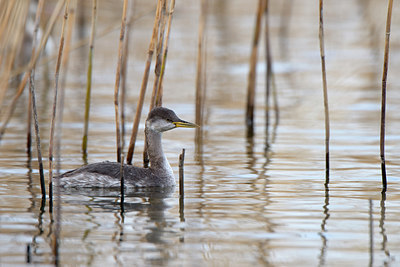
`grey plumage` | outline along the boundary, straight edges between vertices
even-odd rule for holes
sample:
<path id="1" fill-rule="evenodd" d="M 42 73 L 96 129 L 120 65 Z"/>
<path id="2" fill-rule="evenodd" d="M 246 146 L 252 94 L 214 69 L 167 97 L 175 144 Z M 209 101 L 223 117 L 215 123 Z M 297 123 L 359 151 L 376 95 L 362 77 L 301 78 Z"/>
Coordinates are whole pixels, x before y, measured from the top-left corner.
<path id="1" fill-rule="evenodd" d="M 161 107 L 157 107 L 150 112 L 146 121 L 145 132 L 150 163 L 150 168 L 141 168 L 124 164 L 123 168 L 124 182 L 126 187 L 166 187 L 175 185 L 175 177 L 162 148 L 161 139 L 162 132 L 170 130 L 179 127 L 183 127 L 190 128 L 197 127 L 197 125 L 179 119 L 175 113 L 169 109 Z M 90 187 L 120 187 L 121 169 L 121 164 L 116 162 L 107 162 L 103 162 L 90 164 L 74 170 L 65 173 L 54 179 L 59 179 L 60 186 L 65 187 L 85 188 Z"/>

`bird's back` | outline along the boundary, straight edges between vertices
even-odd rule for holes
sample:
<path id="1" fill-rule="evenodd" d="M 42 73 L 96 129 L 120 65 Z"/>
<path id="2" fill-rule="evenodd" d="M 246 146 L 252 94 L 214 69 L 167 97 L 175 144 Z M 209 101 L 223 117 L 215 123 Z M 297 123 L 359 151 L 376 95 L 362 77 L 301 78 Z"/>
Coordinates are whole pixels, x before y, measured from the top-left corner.
<path id="1" fill-rule="evenodd" d="M 116 162 L 107 162 L 103 162 L 90 164 L 74 170 L 65 173 L 54 179 L 59 179 L 59 185 L 62 187 L 97 187 L 118 188 L 121 184 L 121 164 Z M 124 183 L 126 187 L 160 187 L 175 186 L 175 180 L 174 175 L 161 169 L 141 168 L 130 165 L 124 165 Z"/>

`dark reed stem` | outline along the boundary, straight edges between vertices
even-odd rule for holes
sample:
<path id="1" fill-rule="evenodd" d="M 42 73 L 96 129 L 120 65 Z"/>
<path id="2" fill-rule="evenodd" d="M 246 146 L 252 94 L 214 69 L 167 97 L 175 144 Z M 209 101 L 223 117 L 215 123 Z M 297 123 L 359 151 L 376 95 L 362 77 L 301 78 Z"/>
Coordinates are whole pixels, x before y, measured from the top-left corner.
<path id="1" fill-rule="evenodd" d="M 256 79 L 256 71 L 259 41 L 260 37 L 262 16 L 265 9 L 265 0 L 259 0 L 258 5 L 256 18 L 254 32 L 253 36 L 251 53 L 250 60 L 250 68 L 248 76 L 247 99 L 246 119 L 247 131 L 247 136 L 253 136 L 254 132 L 254 113 L 255 101 Z"/>
<path id="2" fill-rule="evenodd" d="M 120 185 L 121 199 L 120 201 L 121 211 L 124 212 L 124 181 L 125 177 L 124 176 L 124 156 L 122 153 L 121 157 L 120 172 Z"/>
<path id="3" fill-rule="evenodd" d="M 93 60 L 94 46 L 95 28 L 96 24 L 97 6 L 97 0 L 93 0 L 92 16 L 91 25 L 91 31 L 89 45 L 89 56 L 88 60 L 87 79 L 86 93 L 85 106 L 84 132 L 83 136 L 82 145 L 82 151 L 84 155 L 87 155 L 88 130 L 89 122 L 90 108 L 91 98 L 92 76 Z"/>
<path id="4" fill-rule="evenodd" d="M 266 137 L 268 141 L 268 137 L 270 122 L 270 97 L 271 93 L 272 75 L 272 60 L 270 44 L 269 31 L 269 0 L 266 0 L 265 9 L 264 13 L 265 15 L 265 53 L 267 69 L 266 74 L 266 86 L 265 103 L 265 107 L 266 133 Z M 269 145 L 269 142 L 267 142 L 267 149 Z"/>
<path id="5" fill-rule="evenodd" d="M 184 196 L 184 165 L 185 153 L 185 149 L 182 149 L 182 152 L 179 157 L 179 193 L 181 198 L 185 197 Z"/>
<path id="6" fill-rule="evenodd" d="M 41 190 L 43 199 L 46 199 L 46 194 L 45 183 L 42 158 L 40 136 L 39 125 L 37 113 L 34 84 L 35 78 L 35 63 L 30 71 L 29 78 L 29 97 L 30 95 L 29 104 L 29 116 L 28 120 L 29 134 L 31 131 L 31 126 L 32 112 L 34 117 L 34 124 L 35 132 L 36 144 L 38 159 L 39 170 Z M 37 37 L 37 33 L 39 28 L 39 24 L 42 11 L 43 10 L 44 0 L 40 0 L 38 3 L 35 20 L 35 24 L 33 36 L 32 47 L 32 54 L 34 54 L 36 49 Z M 27 144 L 29 152 L 31 144 Z M 28 137 L 29 142 L 32 140 Z"/>
<path id="7" fill-rule="evenodd" d="M 145 69 L 142 81 L 139 98 L 137 106 L 136 111 L 129 147 L 127 157 L 127 163 L 132 165 L 132 160 L 134 152 L 135 145 L 141 113 L 142 112 L 144 99 L 147 86 L 150 68 L 152 59 L 154 52 L 155 45 L 158 33 L 161 14 L 162 0 L 158 0 L 152 35 L 151 40 L 149 45 L 148 54 L 146 62 Z"/>
<path id="8" fill-rule="evenodd" d="M 60 13 L 64 4 L 64 0 L 59 0 L 50 19 L 48 24 L 44 35 L 42 39 L 39 47 L 36 52 L 32 57 L 29 63 L 28 69 L 25 73 L 22 80 L 19 85 L 17 92 L 14 96 L 6 112 L 6 118 L 1 127 L 0 132 L 0 142 L 4 134 L 8 124 L 13 114 L 16 107 L 17 102 L 20 96 L 21 96 L 28 81 L 30 71 L 36 63 L 39 57 L 41 52 L 44 48 L 46 44 L 51 32 Z"/>
<path id="9" fill-rule="evenodd" d="M 52 111 L 51 123 L 50 127 L 49 148 L 48 156 L 49 158 L 49 187 L 50 211 L 52 211 L 52 205 L 53 191 L 52 187 L 53 171 L 53 157 L 54 137 L 55 123 L 56 119 L 57 103 L 58 92 L 59 82 L 59 76 L 62 58 L 64 47 L 64 40 L 65 26 L 68 19 L 69 0 L 67 0 L 65 4 L 64 18 L 63 20 L 60 39 L 58 55 L 56 64 L 55 77 L 55 82 L 54 95 Z"/>
<path id="10" fill-rule="evenodd" d="M 185 149 L 182 149 L 182 153 L 179 156 L 179 206 L 180 220 L 181 222 L 185 221 L 184 214 L 184 163 L 185 153 Z"/>
<path id="11" fill-rule="evenodd" d="M 373 228 L 373 203 L 371 199 L 369 199 L 369 251 L 370 257 L 369 262 L 369 266 L 373 266 L 374 256 L 374 241 L 373 237 L 374 233 Z"/>
<path id="12" fill-rule="evenodd" d="M 117 154 L 117 161 L 121 163 L 121 154 L 122 152 L 120 126 L 119 103 L 119 90 L 121 74 L 121 68 L 122 62 L 125 32 L 126 28 L 127 10 L 128 0 L 124 0 L 123 8 L 123 12 L 121 22 L 121 26 L 119 42 L 118 57 L 115 86 L 114 91 L 114 105 L 115 109 L 116 131 Z"/>
<path id="13" fill-rule="evenodd" d="M 326 177 L 325 184 L 329 184 L 329 151 L 330 129 L 329 115 L 328 98 L 327 83 L 326 72 L 325 57 L 324 40 L 324 36 L 323 13 L 323 0 L 319 0 L 319 37 L 320 45 L 321 67 L 322 71 L 323 89 L 324 102 L 325 124 L 325 147 Z"/>
<path id="14" fill-rule="evenodd" d="M 385 134 L 386 112 L 386 97 L 387 75 L 388 71 L 389 53 L 390 32 L 391 30 L 391 18 L 392 14 L 393 0 L 389 0 L 388 7 L 386 26 L 385 46 L 384 55 L 383 73 L 382 78 L 382 92 L 381 107 L 380 142 L 380 156 L 381 162 L 382 182 L 383 190 L 386 191 L 387 189 L 386 165 L 385 162 Z"/>

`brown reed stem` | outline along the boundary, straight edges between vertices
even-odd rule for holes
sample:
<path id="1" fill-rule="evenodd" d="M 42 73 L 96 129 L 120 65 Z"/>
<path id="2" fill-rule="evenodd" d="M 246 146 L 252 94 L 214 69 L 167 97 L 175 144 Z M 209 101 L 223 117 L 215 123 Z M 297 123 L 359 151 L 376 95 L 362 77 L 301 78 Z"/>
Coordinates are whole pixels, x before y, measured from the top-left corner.
<path id="1" fill-rule="evenodd" d="M 62 24 L 60 40 L 58 56 L 56 64 L 55 75 L 55 82 L 54 95 L 52 111 L 49 142 L 49 187 L 50 211 L 52 211 L 52 203 L 53 191 L 52 187 L 53 171 L 53 158 L 54 136 L 55 124 L 56 118 L 57 104 L 59 77 L 60 69 L 62 58 L 64 47 L 64 40 L 65 26 L 68 19 L 69 0 L 67 0 L 65 4 L 64 19 Z"/>
<path id="2" fill-rule="evenodd" d="M 41 190 L 42 194 L 42 198 L 45 199 L 46 197 L 45 181 L 44 176 L 42 157 L 41 148 L 40 136 L 39 125 L 38 121 L 36 104 L 34 84 L 35 78 L 35 63 L 30 71 L 29 78 L 29 94 L 30 98 L 29 101 L 29 105 L 30 111 L 28 115 L 28 130 L 29 128 L 28 135 L 30 136 L 31 129 L 31 118 L 33 112 L 34 119 L 34 123 L 36 143 L 37 152 L 39 169 Z M 44 0 L 40 0 L 38 3 L 35 19 L 35 23 L 32 44 L 32 54 L 34 54 L 36 49 L 37 37 L 39 26 L 40 18 L 43 10 Z M 27 144 L 29 152 L 31 149 L 31 143 Z M 31 142 L 30 138 L 29 136 L 28 141 Z"/>
<path id="3" fill-rule="evenodd" d="M 324 102 L 325 124 L 325 149 L 326 155 L 325 159 L 326 163 L 326 177 L 325 184 L 329 184 L 329 149 L 330 131 L 329 114 L 328 99 L 327 82 L 326 73 L 325 58 L 324 39 L 323 16 L 323 0 L 319 0 L 319 38 L 320 44 L 321 66 L 322 71 L 323 89 Z"/>
<path id="4" fill-rule="evenodd" d="M 385 135 L 386 113 L 386 96 L 387 78 L 389 59 L 389 45 L 390 41 L 391 21 L 393 2 L 393 0 L 389 0 L 388 4 L 388 8 L 386 26 L 385 46 L 384 55 L 384 61 L 382 79 L 381 116 L 380 139 L 380 155 L 381 163 L 382 181 L 383 191 L 387 191 L 386 163 L 385 165 Z"/>
<path id="5" fill-rule="evenodd" d="M 125 110 L 127 83 L 128 67 L 129 49 L 130 29 L 132 22 L 133 24 L 132 17 L 134 1 L 131 1 L 127 11 L 127 20 L 125 36 L 125 40 L 123 50 L 122 64 L 121 75 L 121 85 L 120 104 L 121 110 L 120 114 L 121 124 L 121 151 L 124 151 L 125 143 Z"/>
<path id="6" fill-rule="evenodd" d="M 161 0 L 162 2 L 161 15 L 160 19 L 159 34 L 158 40 L 156 48 L 156 57 L 155 68 L 154 73 L 155 71 L 155 76 L 152 93 L 149 112 L 150 111 L 156 106 L 157 93 L 158 94 L 157 90 L 159 89 L 158 85 L 160 82 L 161 73 L 162 61 L 162 55 L 164 40 L 164 36 L 166 23 L 167 19 L 166 12 L 166 0 Z"/>
<path id="7" fill-rule="evenodd" d="M 145 69 L 142 81 L 139 98 L 137 106 L 136 111 L 129 147 L 127 157 L 127 163 L 132 165 L 132 160 L 135 146 L 140 118 L 143 107 L 143 105 L 149 74 L 152 58 L 154 53 L 154 49 L 158 33 L 161 14 L 162 0 L 158 0 L 156 12 L 151 40 L 149 45 L 148 54 L 146 62 Z"/>
<path id="8" fill-rule="evenodd" d="M 4 134 L 8 124 L 14 112 L 17 102 L 19 98 L 22 94 L 28 80 L 30 71 L 36 63 L 39 57 L 41 52 L 44 48 L 46 44 L 51 32 L 60 13 L 64 4 L 64 0 L 59 0 L 50 19 L 45 32 L 44 36 L 43 36 L 39 47 L 36 52 L 32 57 L 29 63 L 27 72 L 25 73 L 22 80 L 19 85 L 17 92 L 13 98 L 6 112 L 6 118 L 1 127 L 0 132 L 0 142 Z"/>
<path id="9" fill-rule="evenodd" d="M 256 71 L 258 50 L 261 28 L 261 22 L 266 3 L 265 0 L 259 0 L 258 3 L 255 25 L 253 37 L 251 53 L 250 60 L 250 68 L 248 76 L 247 99 L 246 119 L 247 131 L 248 137 L 253 136 L 254 132 L 254 111 L 255 101 L 256 79 Z"/>
<path id="10" fill-rule="evenodd" d="M 119 89 L 121 73 L 121 67 L 122 63 L 123 51 L 125 36 L 126 25 L 127 13 L 128 0 L 124 0 L 123 8 L 123 12 L 121 22 L 121 28 L 119 41 L 118 58 L 116 77 L 114 92 L 114 105 L 115 109 L 116 131 L 117 154 L 117 161 L 121 163 L 121 155 L 122 151 L 121 140 L 120 123 L 119 108 Z"/>
<path id="11" fill-rule="evenodd" d="M 92 14 L 91 27 L 91 31 L 89 45 L 89 56 L 88 60 L 87 79 L 85 106 L 84 132 L 82 142 L 82 151 L 84 155 L 87 155 L 88 130 L 89 123 L 90 109 L 91 98 L 92 76 L 93 61 L 94 45 L 94 39 L 96 26 L 97 6 L 97 0 L 93 0 Z"/>

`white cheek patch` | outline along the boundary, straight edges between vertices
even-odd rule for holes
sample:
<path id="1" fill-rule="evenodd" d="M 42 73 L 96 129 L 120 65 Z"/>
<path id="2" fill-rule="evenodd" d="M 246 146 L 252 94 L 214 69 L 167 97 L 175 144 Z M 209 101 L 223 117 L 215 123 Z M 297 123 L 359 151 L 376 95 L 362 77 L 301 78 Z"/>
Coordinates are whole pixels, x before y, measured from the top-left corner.
<path id="1" fill-rule="evenodd" d="M 146 121 L 146 127 L 154 131 L 162 132 L 170 130 L 176 127 L 173 123 L 168 122 L 164 120 L 159 120 L 155 121 L 154 123 L 154 121 L 150 123 L 149 121 Z"/>

